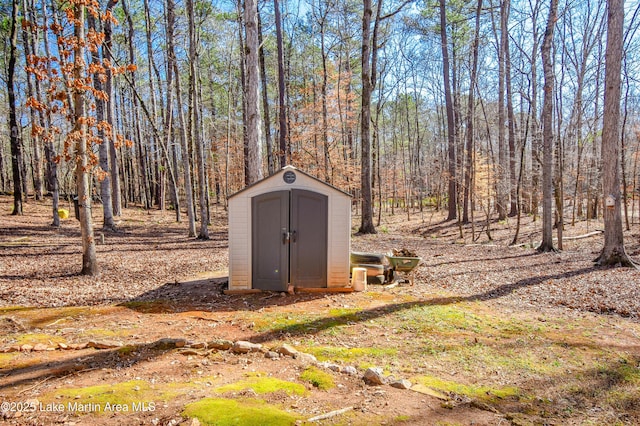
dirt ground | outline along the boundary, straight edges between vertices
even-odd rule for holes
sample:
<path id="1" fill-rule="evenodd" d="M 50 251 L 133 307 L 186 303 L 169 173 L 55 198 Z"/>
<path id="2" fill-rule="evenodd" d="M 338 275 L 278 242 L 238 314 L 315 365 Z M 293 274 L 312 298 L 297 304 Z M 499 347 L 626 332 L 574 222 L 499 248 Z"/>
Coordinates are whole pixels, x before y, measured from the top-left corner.
<path id="1" fill-rule="evenodd" d="M 640 418 L 640 272 L 630 269 L 593 267 L 602 242 L 602 223 L 584 221 L 564 229 L 567 239 L 561 252 L 538 254 L 533 247 L 540 238 L 540 223 L 524 216 L 519 247 L 508 247 L 515 230 L 515 219 L 491 224 L 491 241 L 482 225 L 464 226 L 462 239 L 457 224 L 443 221 L 438 212 L 386 215 L 375 236 L 352 236 L 352 250 L 385 253 L 393 248 L 409 248 L 424 259 L 415 272 L 414 285 L 371 286 L 364 292 L 329 294 L 278 294 L 227 295 L 227 222 L 224 210 L 215 208 L 208 242 L 186 238 L 186 224 L 174 223 L 174 213 L 126 208 L 117 233 L 96 230 L 101 275 L 93 278 L 79 276 L 81 258 L 78 222 L 67 218 L 59 229 L 51 228 L 47 203 L 29 202 L 22 217 L 10 216 L 11 198 L 0 196 L 0 352 L 0 420 L 10 424 L 154 424 L 418 424 L 422 425 L 577 424 L 638 424 Z M 625 235 L 628 254 L 640 259 L 639 226 Z M 381 368 L 384 385 L 366 384 L 362 376 L 369 367 Z M 411 382 L 412 389 L 399 389 L 389 384 L 402 378 Z M 253 342 L 251 349 L 227 348 L 237 341 Z M 282 345 L 292 346 L 299 354 L 287 354 Z M 312 422 L 308 420 L 329 412 L 332 416 Z M 95 222 L 101 224 L 100 209 L 94 209 Z M 212 404 L 198 411 L 201 401 Z"/>

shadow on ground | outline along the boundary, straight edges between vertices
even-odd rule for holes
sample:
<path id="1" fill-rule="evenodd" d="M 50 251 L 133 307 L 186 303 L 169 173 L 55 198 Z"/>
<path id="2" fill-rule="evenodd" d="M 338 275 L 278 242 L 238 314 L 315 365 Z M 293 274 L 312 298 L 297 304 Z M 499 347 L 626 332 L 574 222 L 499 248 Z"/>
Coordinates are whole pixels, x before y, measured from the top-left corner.
<path id="1" fill-rule="evenodd" d="M 228 312 L 241 311 L 258 311 L 266 307 L 272 307 L 294 305 L 298 303 L 325 297 L 329 293 L 317 293 L 291 294 L 275 292 L 265 292 L 253 294 L 233 295 L 223 294 L 228 286 L 228 276 L 219 276 L 182 282 L 168 283 L 118 305 L 143 313 L 175 313 L 193 311 Z"/>

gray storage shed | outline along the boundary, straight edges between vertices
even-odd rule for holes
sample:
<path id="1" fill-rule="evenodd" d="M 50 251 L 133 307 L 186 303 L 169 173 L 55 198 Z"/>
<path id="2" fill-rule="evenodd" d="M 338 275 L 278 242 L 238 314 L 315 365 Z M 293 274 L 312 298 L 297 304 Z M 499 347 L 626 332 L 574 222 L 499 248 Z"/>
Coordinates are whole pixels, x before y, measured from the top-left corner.
<path id="1" fill-rule="evenodd" d="M 335 288 L 348 286 L 350 271 L 351 199 L 350 195 L 291 166 L 285 166 L 282 170 L 234 194 L 229 197 L 229 290 L 243 290 L 256 289 L 278 291 L 286 291 L 289 285 L 299 288 Z"/>

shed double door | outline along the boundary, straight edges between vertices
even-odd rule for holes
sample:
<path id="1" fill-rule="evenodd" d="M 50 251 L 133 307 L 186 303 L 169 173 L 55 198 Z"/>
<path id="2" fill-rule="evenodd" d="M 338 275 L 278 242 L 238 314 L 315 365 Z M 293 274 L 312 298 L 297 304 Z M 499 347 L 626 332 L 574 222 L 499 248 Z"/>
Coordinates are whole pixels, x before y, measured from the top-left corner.
<path id="1" fill-rule="evenodd" d="M 289 283 L 296 287 L 318 288 L 327 286 L 327 241 L 328 215 L 327 196 L 312 191 L 294 189 L 282 191 L 275 191 L 252 197 L 252 287 L 256 289 L 279 291 L 286 291 Z"/>

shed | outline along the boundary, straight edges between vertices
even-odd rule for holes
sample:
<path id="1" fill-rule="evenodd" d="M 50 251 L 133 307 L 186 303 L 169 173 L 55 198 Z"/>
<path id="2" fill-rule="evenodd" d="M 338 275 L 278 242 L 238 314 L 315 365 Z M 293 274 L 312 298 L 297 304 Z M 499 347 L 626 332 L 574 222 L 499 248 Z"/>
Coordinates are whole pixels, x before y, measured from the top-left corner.
<path id="1" fill-rule="evenodd" d="M 290 165 L 272 175 L 251 185 L 229 197 L 229 290 L 246 290 L 255 289 L 277 291 L 287 291 L 289 285 L 299 288 L 332 288 L 345 287 L 349 284 L 350 266 L 349 262 L 351 226 L 351 195 L 336 188 Z"/>

